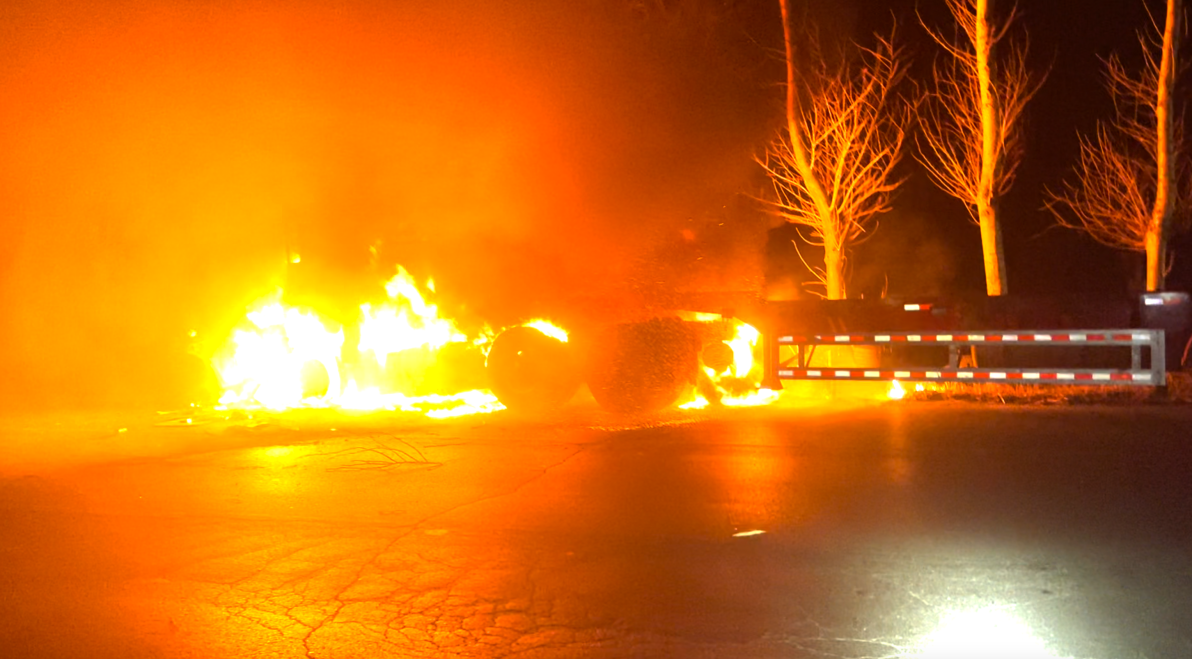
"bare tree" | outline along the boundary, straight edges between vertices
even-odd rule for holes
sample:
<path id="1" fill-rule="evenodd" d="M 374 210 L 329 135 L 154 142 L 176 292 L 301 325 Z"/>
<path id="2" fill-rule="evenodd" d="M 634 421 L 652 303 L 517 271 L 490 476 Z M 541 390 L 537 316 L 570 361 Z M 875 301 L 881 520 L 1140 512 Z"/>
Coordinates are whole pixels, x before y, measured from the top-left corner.
<path id="1" fill-rule="evenodd" d="M 1027 41 L 1008 44 L 1004 51 L 994 48 L 1005 39 L 1018 14 L 1015 4 L 1001 21 L 989 18 L 992 0 L 945 0 L 957 27 L 957 38 L 947 39 L 939 32 L 925 27 L 933 39 L 944 49 L 946 57 L 936 63 L 933 72 L 934 90 L 929 94 L 919 139 L 919 159 L 935 183 L 945 192 L 965 203 L 980 230 L 988 296 L 1008 294 L 1001 226 L 997 212 L 997 199 L 1011 188 L 1023 152 L 1020 122 L 1025 106 L 1040 87 L 1045 76 L 1032 76 L 1026 65 Z"/>
<path id="2" fill-rule="evenodd" d="M 1065 183 L 1062 193 L 1049 193 L 1048 206 L 1061 225 L 1087 232 L 1092 238 L 1112 247 L 1146 253 L 1147 291 L 1162 290 L 1170 264 L 1166 248 L 1178 214 L 1185 214 L 1189 207 L 1189 164 L 1182 137 L 1182 118 L 1173 102 L 1182 6 L 1182 0 L 1168 0 L 1161 42 L 1154 34 L 1139 33 L 1145 63 L 1140 75 L 1130 73 L 1115 54 L 1105 60 L 1107 85 L 1115 103 L 1115 120 L 1111 123 L 1099 122 L 1094 138 L 1081 137 L 1079 161 L 1075 168 L 1076 183 Z"/>
<path id="3" fill-rule="evenodd" d="M 893 38 L 880 38 L 873 49 L 859 49 L 859 67 L 845 62 L 829 66 L 822 57 L 809 57 L 801 75 L 795 64 L 794 38 L 787 0 L 781 0 L 787 69 L 786 125 L 759 161 L 769 175 L 775 195 L 769 202 L 777 216 L 809 229 L 803 240 L 824 250 L 824 267 L 811 269 L 824 286 L 827 299 L 844 299 L 846 292 L 844 276 L 847 250 L 872 231 L 876 215 L 888 211 L 891 196 L 903 181 L 894 175 L 912 113 L 910 103 L 893 91 L 904 76 L 901 52 L 893 46 Z"/>

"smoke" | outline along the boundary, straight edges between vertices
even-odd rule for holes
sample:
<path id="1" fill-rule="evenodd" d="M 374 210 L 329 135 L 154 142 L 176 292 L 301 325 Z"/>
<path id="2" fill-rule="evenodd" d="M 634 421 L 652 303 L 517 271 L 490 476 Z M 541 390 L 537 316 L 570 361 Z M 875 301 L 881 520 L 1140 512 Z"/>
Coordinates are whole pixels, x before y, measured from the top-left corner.
<path id="1" fill-rule="evenodd" d="M 638 14 L 608 2 L 205 2 L 10 0 L 0 10 L 0 211 L 0 361 L 6 369 L 4 400 L 11 404 L 166 404 L 184 398 L 198 367 L 186 357 L 188 346 L 220 339 L 252 301 L 282 286 L 288 298 L 345 320 L 402 264 L 420 279 L 433 277 L 450 313 L 500 324 L 590 297 L 624 296 L 646 284 L 682 285 L 674 273 L 704 257 L 698 246 L 724 244 L 709 228 L 741 223 L 745 235 L 761 220 L 740 205 L 738 193 L 753 186 L 751 154 L 766 134 L 769 63 L 751 27 L 731 15 Z M 720 286 L 738 285 L 750 276 L 748 258 L 724 247 L 709 251 L 704 280 Z"/>

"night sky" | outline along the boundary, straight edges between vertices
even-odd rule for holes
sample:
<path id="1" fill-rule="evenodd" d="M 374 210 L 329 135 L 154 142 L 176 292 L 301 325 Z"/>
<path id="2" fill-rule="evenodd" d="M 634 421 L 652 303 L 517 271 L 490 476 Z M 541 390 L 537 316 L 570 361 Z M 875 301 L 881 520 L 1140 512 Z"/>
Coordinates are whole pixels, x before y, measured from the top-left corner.
<path id="1" fill-rule="evenodd" d="M 191 339 L 218 341 L 253 300 L 283 285 L 288 299 L 345 320 L 361 302 L 375 299 L 399 262 L 421 279 L 434 276 L 446 311 L 466 322 L 505 324 L 594 300 L 654 304 L 676 290 L 753 290 L 794 262 L 780 231 L 765 238 L 772 223 L 749 198 L 766 188 L 754 160 L 781 120 L 781 31 L 777 2 L 643 2 L 645 14 L 613 0 L 498 2 L 191 2 L 6 0 L 0 7 L 0 357 L 6 404 L 142 405 L 186 387 L 183 355 Z M 1139 282 L 1142 264 L 1059 228 L 1042 208 L 1044 187 L 1058 187 L 1073 160 L 1077 134 L 1111 111 L 1096 59 L 1116 49 L 1130 61 L 1138 51 L 1133 31 L 1149 25 L 1142 1 L 1114 0 L 1066 11 L 1056 3 L 1024 3 L 1021 26 L 1031 37 L 1033 61 L 1051 75 L 1028 111 L 1027 156 L 1003 211 L 1010 289 L 1017 294 L 1123 293 Z M 908 156 L 906 187 L 874 239 L 854 255 L 853 293 L 915 296 L 983 290 L 979 238 L 963 207 L 934 190 Z M 934 54 L 907 0 L 883 3 L 813 0 L 807 7 L 830 44 L 888 30 L 894 17 L 922 75 Z M 946 26 L 942 2 L 919 1 L 926 20 Z M 1175 286 L 1190 282 L 1191 254 L 1176 259 Z"/>

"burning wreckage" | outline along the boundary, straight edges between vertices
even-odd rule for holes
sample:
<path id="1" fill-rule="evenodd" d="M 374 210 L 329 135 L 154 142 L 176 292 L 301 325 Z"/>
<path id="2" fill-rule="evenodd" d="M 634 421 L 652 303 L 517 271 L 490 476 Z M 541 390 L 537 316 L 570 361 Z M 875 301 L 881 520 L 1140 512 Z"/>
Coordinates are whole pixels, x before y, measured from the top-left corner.
<path id="1" fill-rule="evenodd" d="M 209 361 L 220 381 L 219 408 L 396 410 L 440 418 L 509 410 L 543 415 L 566 404 L 585 386 L 602 409 L 619 414 L 651 413 L 672 406 L 689 409 L 765 405 L 778 399 L 783 380 L 868 381 L 881 387 L 880 397 L 899 399 L 904 393 L 899 380 L 917 382 L 917 391 L 947 382 L 1165 386 L 1165 364 L 1180 365 L 1192 343 L 1192 306 L 1186 293 L 1143 294 L 1139 313 L 1131 313 L 1132 301 L 995 299 L 951 300 L 946 308 L 938 304 L 864 300 L 767 302 L 749 294 L 697 296 L 679 303 L 686 309 L 626 319 L 571 317 L 563 324 L 536 318 L 495 331 L 487 325 L 469 334 L 441 315 L 426 295 L 435 291 L 431 280 L 421 288 L 401 266 L 385 287 L 386 301 L 359 305 L 354 323 L 335 323 L 312 310 L 283 304 L 280 293 L 257 303 Z M 1081 327 L 1117 327 L 1112 330 L 1073 329 Z"/>
<path id="2" fill-rule="evenodd" d="M 356 323 L 334 323 L 314 310 L 284 304 L 280 292 L 253 305 L 242 322 L 209 358 L 221 388 L 218 407 L 280 409 L 327 407 L 348 410 L 398 410 L 442 418 L 509 409 L 538 415 L 568 403 L 585 383 L 597 403 L 606 410 L 626 414 L 657 411 L 673 405 L 688 408 L 761 405 L 777 399 L 777 393 L 763 387 L 760 333 L 750 324 L 718 314 L 682 311 L 651 319 L 608 325 L 579 322 L 580 327 L 595 329 L 573 333 L 546 319 L 535 319 L 496 331 L 487 326 L 470 335 L 439 313 L 439 307 L 427 298 L 434 290 L 433 280 L 422 286 L 402 267 L 385 286 L 387 301 L 360 305 Z"/>

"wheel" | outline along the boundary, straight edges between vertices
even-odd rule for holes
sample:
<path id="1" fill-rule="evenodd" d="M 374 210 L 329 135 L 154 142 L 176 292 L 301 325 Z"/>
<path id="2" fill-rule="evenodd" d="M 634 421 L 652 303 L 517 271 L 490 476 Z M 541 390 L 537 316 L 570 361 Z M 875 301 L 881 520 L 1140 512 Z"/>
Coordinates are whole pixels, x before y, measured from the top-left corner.
<path id="1" fill-rule="evenodd" d="M 530 327 L 515 327 L 502 332 L 495 340 L 488 354 L 486 366 L 493 392 L 506 407 L 512 410 L 539 413 L 556 409 L 569 401 L 578 389 L 581 382 L 581 374 L 570 345 Z"/>
<path id="2" fill-rule="evenodd" d="M 659 318 L 644 322 L 618 325 L 607 329 L 597 337 L 590 352 L 586 371 L 588 384 L 594 398 L 606 410 L 623 414 L 656 412 L 677 402 L 687 385 L 696 382 L 700 344 L 698 334 L 678 318 Z"/>

